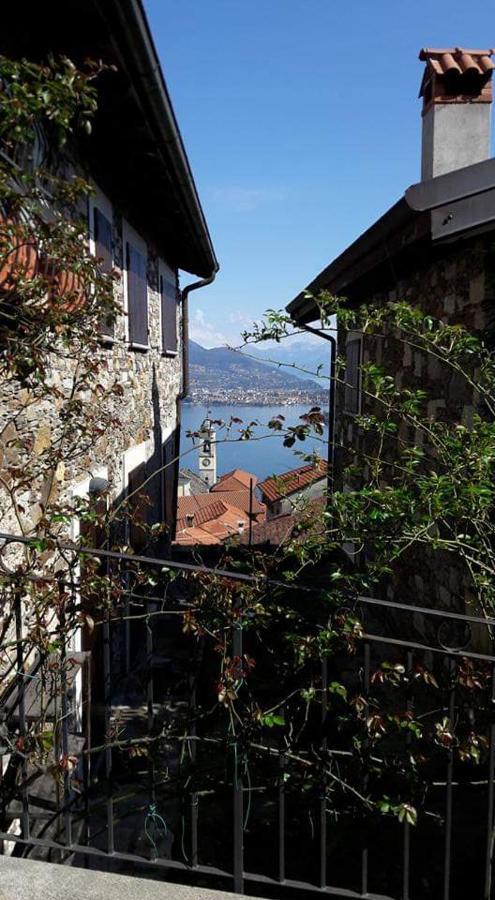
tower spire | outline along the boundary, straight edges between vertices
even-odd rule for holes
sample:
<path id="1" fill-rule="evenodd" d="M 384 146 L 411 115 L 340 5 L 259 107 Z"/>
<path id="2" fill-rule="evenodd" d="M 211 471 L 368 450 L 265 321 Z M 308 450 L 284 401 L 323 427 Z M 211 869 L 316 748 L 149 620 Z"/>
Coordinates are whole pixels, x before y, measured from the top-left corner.
<path id="1" fill-rule="evenodd" d="M 200 437 L 198 462 L 200 475 L 210 488 L 213 487 L 217 480 L 216 453 L 216 434 L 213 428 L 209 410 L 199 430 L 199 439 Z"/>

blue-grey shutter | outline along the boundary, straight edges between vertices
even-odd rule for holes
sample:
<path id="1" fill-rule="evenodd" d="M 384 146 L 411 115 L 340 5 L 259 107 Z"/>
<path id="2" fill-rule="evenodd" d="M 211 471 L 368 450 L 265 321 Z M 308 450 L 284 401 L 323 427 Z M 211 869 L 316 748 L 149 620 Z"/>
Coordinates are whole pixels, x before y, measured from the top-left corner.
<path id="1" fill-rule="evenodd" d="M 133 344 L 140 345 L 144 347 L 148 347 L 148 308 L 146 258 L 129 243 L 127 243 L 127 285 L 129 340 Z"/>
<path id="2" fill-rule="evenodd" d="M 177 299 L 178 293 L 176 283 L 169 280 L 163 276 L 160 276 L 161 309 L 162 329 L 162 352 L 177 352 Z"/>
<path id="3" fill-rule="evenodd" d="M 95 254 L 100 263 L 100 268 L 103 273 L 108 274 L 112 271 L 112 225 L 103 213 L 96 206 L 94 209 L 94 228 Z M 100 327 L 100 331 L 103 336 L 110 337 L 114 337 L 114 323 L 107 318 L 102 320 Z"/>

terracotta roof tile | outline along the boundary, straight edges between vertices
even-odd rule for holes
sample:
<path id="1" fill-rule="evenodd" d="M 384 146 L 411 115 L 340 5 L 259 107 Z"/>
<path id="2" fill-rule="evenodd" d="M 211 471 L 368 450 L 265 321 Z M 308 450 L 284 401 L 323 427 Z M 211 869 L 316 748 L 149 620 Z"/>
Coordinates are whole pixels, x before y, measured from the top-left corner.
<path id="1" fill-rule="evenodd" d="M 294 529 L 302 522 L 311 520 L 311 533 L 322 533 L 326 525 L 323 516 L 326 506 L 326 498 L 316 498 L 308 502 L 304 509 L 298 512 L 279 516 L 273 519 L 253 525 L 251 536 L 251 546 L 267 544 L 276 547 L 293 537 Z M 241 537 L 241 543 L 245 545 L 250 543 L 249 529 L 246 529 Z M 306 530 L 299 535 L 294 535 L 295 540 L 305 541 Z"/>
<path id="2" fill-rule="evenodd" d="M 244 490 L 249 490 L 251 481 L 253 482 L 253 488 L 257 482 L 256 476 L 243 470 L 235 469 L 220 477 L 217 482 L 212 488 L 212 492 L 218 492 Z"/>
<path id="3" fill-rule="evenodd" d="M 217 544 L 233 536 L 241 533 L 239 527 L 240 522 L 246 528 L 248 524 L 248 517 L 245 511 L 226 502 L 222 499 L 215 499 L 208 505 L 204 506 L 189 514 L 194 516 L 193 524 L 189 526 L 187 517 L 178 518 L 175 543 L 183 545 L 206 544 Z"/>
<path id="4" fill-rule="evenodd" d="M 248 491 L 237 491 L 223 492 L 216 496 L 231 505 L 239 508 L 248 514 L 250 507 L 250 497 Z M 264 517 L 266 510 L 265 505 L 261 503 L 257 497 L 253 493 L 252 502 L 252 511 L 254 515 Z"/>
<path id="5" fill-rule="evenodd" d="M 424 72 L 419 95 L 427 100 L 431 95 L 431 83 L 436 84 L 437 102 L 448 102 L 448 97 L 457 97 L 463 94 L 467 96 L 478 96 L 486 102 L 492 99 L 489 84 L 492 72 L 495 68 L 495 64 L 491 58 L 495 50 L 491 48 L 485 50 L 456 47 L 452 48 L 423 48 L 419 54 L 419 58 L 427 64 Z"/>
<path id="6" fill-rule="evenodd" d="M 325 477 L 327 473 L 327 463 L 322 459 L 315 465 L 311 464 L 291 470 L 279 476 L 269 478 L 260 483 L 258 486 L 263 496 L 270 502 L 274 502 L 308 486 L 317 481 Z"/>
<path id="7" fill-rule="evenodd" d="M 495 64 L 491 58 L 495 49 L 468 49 L 456 47 L 443 49 L 433 48 L 424 48 L 420 51 L 419 59 L 426 62 L 436 74 L 443 75 L 452 72 L 462 73 L 467 72 L 474 72 L 478 74 L 484 74 L 495 69 Z"/>
<path id="8" fill-rule="evenodd" d="M 214 500 L 209 504 L 201 507 L 195 511 L 187 514 L 185 517 L 178 518 L 177 523 L 177 529 L 187 527 L 188 516 L 193 516 L 193 527 L 198 527 L 212 519 L 214 519 L 226 512 L 228 508 L 227 504 L 226 504 L 220 500 Z"/>
<path id="9" fill-rule="evenodd" d="M 178 507 L 177 505 L 178 518 L 184 518 L 188 514 L 194 513 L 200 509 L 212 504 L 214 501 L 210 493 L 203 493 L 201 494 L 178 497 Z"/>
<path id="10" fill-rule="evenodd" d="M 178 498 L 177 513 L 177 517 L 179 520 L 184 518 L 188 515 L 192 514 L 216 501 L 223 501 L 223 502 L 239 508 L 245 512 L 249 512 L 250 506 L 250 502 L 249 491 L 241 490 L 235 491 L 227 491 L 216 494 L 209 493 L 187 496 Z M 253 493 L 252 504 L 252 513 L 258 517 L 264 515 L 266 511 L 264 504 L 260 503 L 257 497 Z"/>
<path id="11" fill-rule="evenodd" d="M 213 535 L 206 532 L 201 528 L 196 528 L 192 527 L 177 533 L 175 541 L 176 544 L 193 546 L 199 544 L 220 544 L 221 540 Z"/>

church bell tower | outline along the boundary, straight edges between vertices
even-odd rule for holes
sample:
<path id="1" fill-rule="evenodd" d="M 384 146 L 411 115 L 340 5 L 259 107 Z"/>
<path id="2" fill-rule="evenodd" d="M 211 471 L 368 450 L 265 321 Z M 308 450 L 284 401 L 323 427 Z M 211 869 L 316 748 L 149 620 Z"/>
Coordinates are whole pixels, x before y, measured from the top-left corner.
<path id="1" fill-rule="evenodd" d="M 199 473 L 203 480 L 207 483 L 210 488 L 213 487 L 217 480 L 216 457 L 216 434 L 213 428 L 209 416 L 207 416 L 200 427 L 199 432 L 199 437 L 200 441 L 199 448 Z"/>

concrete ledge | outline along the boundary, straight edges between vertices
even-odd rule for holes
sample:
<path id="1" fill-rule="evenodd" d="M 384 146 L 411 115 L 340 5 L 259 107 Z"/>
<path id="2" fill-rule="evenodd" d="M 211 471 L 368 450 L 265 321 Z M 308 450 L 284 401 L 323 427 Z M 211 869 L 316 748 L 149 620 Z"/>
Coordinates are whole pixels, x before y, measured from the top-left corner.
<path id="1" fill-rule="evenodd" d="M 0 900 L 137 900 L 219 900 L 239 900 L 239 895 L 227 892 L 181 885 L 166 881 L 158 881 L 99 872 L 91 869 L 83 869 L 49 863 L 0 856 Z M 250 899 L 244 896 L 244 900 Z"/>

